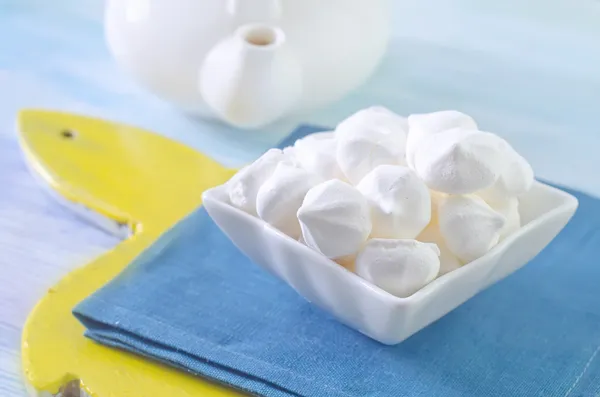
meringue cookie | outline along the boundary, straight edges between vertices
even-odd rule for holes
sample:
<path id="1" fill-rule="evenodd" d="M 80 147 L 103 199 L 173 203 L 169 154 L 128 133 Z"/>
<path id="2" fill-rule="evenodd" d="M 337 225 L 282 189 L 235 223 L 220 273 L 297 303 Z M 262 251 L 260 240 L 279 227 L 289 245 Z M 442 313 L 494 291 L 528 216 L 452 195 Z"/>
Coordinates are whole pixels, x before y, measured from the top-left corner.
<path id="1" fill-rule="evenodd" d="M 487 188 L 496 182 L 505 164 L 504 151 L 504 140 L 491 133 L 465 129 L 453 129 L 440 134 L 430 136 L 421 143 L 414 157 L 414 168 L 418 176 L 433 190 L 451 194 L 463 194 L 472 193 Z"/>
<path id="2" fill-rule="evenodd" d="M 468 263 L 482 256 L 498 243 L 502 231 L 506 223 L 505 217 L 495 211 L 481 198 L 473 195 L 467 196 L 449 196 L 441 201 L 438 210 L 440 231 L 450 251 L 464 263 Z"/>
<path id="3" fill-rule="evenodd" d="M 494 202 L 502 202 L 512 197 L 517 197 L 529 191 L 534 181 L 534 172 L 529 162 L 518 153 L 506 141 L 505 150 L 505 165 L 497 181 L 492 186 L 477 193 L 489 203 Z"/>
<path id="4" fill-rule="evenodd" d="M 412 114 L 407 118 L 408 126 L 408 135 L 406 145 L 406 160 L 408 165 L 414 169 L 414 156 L 420 143 L 429 136 L 451 129 L 457 128 L 473 130 L 477 130 L 477 125 L 473 118 L 463 113 L 453 110 L 446 110 L 429 113 L 419 114 Z"/>
<path id="5" fill-rule="evenodd" d="M 349 181 L 354 184 L 358 184 L 364 176 L 378 165 L 387 164 L 405 164 L 406 124 L 405 119 L 382 107 L 372 107 L 359 111 L 338 125 L 336 129 L 336 136 L 338 141 L 336 155 L 339 166 Z"/>
<path id="6" fill-rule="evenodd" d="M 229 198 L 232 205 L 250 214 L 256 215 L 256 198 L 259 189 L 262 185 L 273 173 L 280 162 L 289 161 L 280 149 L 270 149 L 254 162 L 238 171 L 230 180 L 227 184 Z"/>
<path id="7" fill-rule="evenodd" d="M 312 187 L 321 182 L 321 179 L 315 175 L 303 169 L 284 163 L 279 163 L 273 174 L 264 182 L 258 191 L 256 202 L 256 207 L 258 216 L 265 221 L 282 232 L 295 239 L 299 238 L 301 234 L 300 226 L 296 214 L 302 203 L 306 194 Z"/>
<path id="8" fill-rule="evenodd" d="M 440 269 L 439 250 L 435 244 L 423 243 L 415 240 L 391 239 L 370 239 L 358 255 L 356 261 L 356 273 L 363 278 L 393 295 L 400 297 L 408 297 L 436 278 Z"/>
<path id="9" fill-rule="evenodd" d="M 432 219 L 432 220 L 416 239 L 421 242 L 426 243 L 431 243 L 436 244 L 440 252 L 439 261 L 440 259 L 440 268 L 438 277 L 456 269 L 457 269 L 463 265 L 458 258 L 453 254 L 447 246 L 441 234 L 437 219 Z"/>
<path id="10" fill-rule="evenodd" d="M 365 176 L 357 186 L 357 188 L 367 200 L 371 208 L 372 231 L 371 238 L 378 238 L 414 239 L 431 220 L 431 202 L 429 190 L 413 171 L 406 167 L 397 165 L 379 165 Z"/>
<path id="11" fill-rule="evenodd" d="M 359 251 L 371 232 L 371 222 L 368 203 L 356 188 L 335 178 L 317 185 L 310 189 L 306 195 L 302 204 L 297 213 L 305 243 L 309 246 L 326 256 L 333 259 L 353 254 Z"/>
<path id="12" fill-rule="evenodd" d="M 299 165 L 308 171 L 321 176 L 324 180 L 333 179 L 343 179 L 344 175 L 337 163 L 336 155 L 337 141 L 334 132 L 323 132 L 309 135 L 306 137 L 297 141 L 294 146 L 295 152 L 295 157 Z"/>

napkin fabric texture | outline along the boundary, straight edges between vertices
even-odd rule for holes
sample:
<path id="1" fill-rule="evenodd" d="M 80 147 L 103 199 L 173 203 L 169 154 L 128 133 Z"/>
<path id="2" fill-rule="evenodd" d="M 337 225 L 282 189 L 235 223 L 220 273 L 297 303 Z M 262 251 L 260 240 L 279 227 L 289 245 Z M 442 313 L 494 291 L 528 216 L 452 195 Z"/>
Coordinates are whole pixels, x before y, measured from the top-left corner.
<path id="1" fill-rule="evenodd" d="M 257 395 L 272 396 L 329 396 L 334 397 L 375 396 L 599 396 L 600 389 L 600 200 L 573 191 L 580 201 L 579 210 L 563 232 L 539 255 L 522 269 L 476 296 L 447 315 L 396 346 L 382 345 L 343 325 L 299 296 L 292 288 L 248 260 L 216 226 L 203 208 L 198 209 L 171 229 L 117 277 L 77 306 L 73 312 L 87 329 L 86 335 L 97 342 L 132 352 Z M 293 134 L 280 146 L 285 146 L 316 128 L 304 127 Z"/>

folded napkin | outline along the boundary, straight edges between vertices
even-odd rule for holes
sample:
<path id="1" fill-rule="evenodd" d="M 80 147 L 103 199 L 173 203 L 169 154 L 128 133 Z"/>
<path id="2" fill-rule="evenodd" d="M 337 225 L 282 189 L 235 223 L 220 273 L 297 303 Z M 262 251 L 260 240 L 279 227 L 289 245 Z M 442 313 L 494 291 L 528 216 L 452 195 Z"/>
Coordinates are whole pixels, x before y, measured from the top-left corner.
<path id="1" fill-rule="evenodd" d="M 554 396 L 598 396 L 600 392 L 600 200 L 573 191 L 580 201 L 579 210 L 566 228 L 540 255 L 524 268 L 483 292 L 397 346 L 382 345 L 341 324 L 299 296 L 288 286 L 249 261 L 215 225 L 204 209 L 200 208 L 183 220 L 140 256 L 119 276 L 78 305 L 73 312 L 87 329 L 86 335 L 99 343 L 127 350 L 255 394 L 267 396 Z M 282 146 L 315 129 L 305 128 L 296 132 Z"/>

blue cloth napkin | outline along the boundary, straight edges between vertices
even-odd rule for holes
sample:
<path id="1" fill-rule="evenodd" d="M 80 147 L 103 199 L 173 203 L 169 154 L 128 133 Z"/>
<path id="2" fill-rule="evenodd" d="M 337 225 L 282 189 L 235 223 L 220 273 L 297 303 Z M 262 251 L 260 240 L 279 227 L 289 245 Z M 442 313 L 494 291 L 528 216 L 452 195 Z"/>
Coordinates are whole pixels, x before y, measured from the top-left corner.
<path id="1" fill-rule="evenodd" d="M 87 329 L 86 335 L 99 343 L 130 351 L 223 383 L 250 393 L 267 396 L 526 396 L 599 396 L 600 389 L 600 200 L 573 191 L 580 201 L 579 210 L 564 231 L 536 258 L 524 268 L 483 292 L 399 345 L 386 347 L 341 324 L 297 295 L 290 287 L 253 264 L 231 244 L 202 208 L 189 215 L 140 256 L 119 276 L 78 305 L 73 312 Z M 305 127 L 291 135 L 284 145 L 315 129 Z"/>

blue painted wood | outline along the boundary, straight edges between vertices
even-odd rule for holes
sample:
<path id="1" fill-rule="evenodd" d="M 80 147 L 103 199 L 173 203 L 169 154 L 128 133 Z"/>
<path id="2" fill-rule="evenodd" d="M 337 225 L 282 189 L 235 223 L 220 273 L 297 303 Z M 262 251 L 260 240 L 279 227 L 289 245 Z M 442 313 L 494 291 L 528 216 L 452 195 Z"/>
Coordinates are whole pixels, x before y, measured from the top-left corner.
<path id="1" fill-rule="evenodd" d="M 338 103 L 306 117 L 302 122 L 330 126 L 359 108 L 378 103 L 404 114 L 452 107 L 472 114 L 484 128 L 504 136 L 529 158 L 540 177 L 600 195 L 600 180 L 594 171 L 600 168 L 600 133 L 596 130 L 600 100 L 600 2 L 589 0 L 512 0 L 491 2 L 475 0 L 403 0 L 394 2 L 394 35 L 389 53 L 379 70 L 365 86 Z M 101 20 L 103 0 L 0 0 L 0 185 L 0 302 L 0 396 L 22 396 L 19 356 L 20 327 L 37 298 L 63 274 L 116 243 L 115 239 L 85 224 L 53 203 L 28 175 L 18 151 L 13 130 L 16 111 L 24 107 L 45 107 L 84 113 L 135 124 L 179 140 L 231 166 L 248 161 L 293 129 L 294 125 L 279 125 L 257 134 L 189 119 L 134 84 L 111 60 L 104 43 Z"/>

